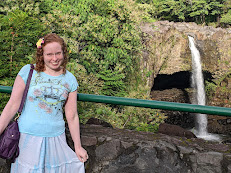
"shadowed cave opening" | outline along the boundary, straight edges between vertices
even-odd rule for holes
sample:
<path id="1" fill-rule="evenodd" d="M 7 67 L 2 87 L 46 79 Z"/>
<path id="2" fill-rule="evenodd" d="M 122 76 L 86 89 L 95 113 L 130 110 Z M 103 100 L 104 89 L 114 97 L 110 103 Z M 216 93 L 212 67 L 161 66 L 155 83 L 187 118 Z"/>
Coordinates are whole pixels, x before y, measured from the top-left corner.
<path id="1" fill-rule="evenodd" d="M 158 90 L 162 91 L 162 90 L 175 88 L 180 89 L 190 88 L 190 80 L 191 72 L 187 71 L 180 71 L 182 72 L 177 72 L 173 74 L 167 75 L 169 74 L 158 74 L 156 78 L 154 80 L 154 84 L 152 88 L 152 90 Z"/>
<path id="2" fill-rule="evenodd" d="M 192 98 L 192 92 L 193 90 L 191 86 L 191 71 L 181 71 L 168 75 L 170 74 L 158 74 L 154 80 L 154 84 L 151 90 L 151 96 L 153 100 L 156 100 L 172 102 L 187 103 L 191 103 Z M 168 118 L 164 121 L 167 123 L 171 124 L 178 125 L 184 128 L 193 128 L 195 125 L 194 117 L 193 113 L 176 111 L 161 110 Z M 213 82 L 212 81 L 212 75 L 211 73 L 207 71 L 203 71 L 204 82 L 205 81 Z"/>
<path id="3" fill-rule="evenodd" d="M 181 89 L 191 88 L 191 71 L 181 71 L 168 75 L 170 74 L 158 74 L 156 78 L 154 80 L 154 84 L 151 90 L 157 90 L 161 91 L 163 90 L 170 89 L 174 88 Z M 212 81 L 212 75 L 211 73 L 207 71 L 203 71 L 204 82 L 205 81 L 213 82 Z"/>

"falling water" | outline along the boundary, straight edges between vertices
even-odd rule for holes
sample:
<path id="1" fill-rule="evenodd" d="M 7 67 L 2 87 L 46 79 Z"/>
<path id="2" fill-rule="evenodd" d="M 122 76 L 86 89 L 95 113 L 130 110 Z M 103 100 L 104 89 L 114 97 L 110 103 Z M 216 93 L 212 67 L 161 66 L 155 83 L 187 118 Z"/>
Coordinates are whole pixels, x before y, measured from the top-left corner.
<path id="1" fill-rule="evenodd" d="M 193 100 L 193 104 L 204 105 L 205 105 L 205 95 L 204 82 L 201 65 L 200 58 L 200 54 L 194 43 L 194 38 L 190 36 L 188 36 L 189 40 L 189 46 L 191 51 L 192 57 L 192 87 L 195 88 L 195 92 Z M 208 140 L 219 140 L 219 137 L 215 135 L 209 134 L 207 131 L 207 115 L 205 114 L 197 114 L 196 117 L 197 126 L 196 129 L 195 134 L 198 138 L 202 138 Z"/>

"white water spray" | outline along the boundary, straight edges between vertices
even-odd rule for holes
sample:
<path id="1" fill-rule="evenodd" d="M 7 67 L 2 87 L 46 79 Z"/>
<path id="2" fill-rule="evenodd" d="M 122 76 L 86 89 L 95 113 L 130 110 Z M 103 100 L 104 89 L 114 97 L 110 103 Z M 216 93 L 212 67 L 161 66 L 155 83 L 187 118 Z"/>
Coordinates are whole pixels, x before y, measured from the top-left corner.
<path id="1" fill-rule="evenodd" d="M 205 105 L 205 97 L 204 80 L 202 72 L 201 64 L 200 59 L 200 54 L 194 43 L 194 38 L 190 36 L 188 36 L 189 40 L 189 46 L 191 51 L 192 57 L 192 87 L 195 88 L 196 92 L 195 92 L 193 100 L 193 104 L 204 105 Z M 198 138 L 202 138 L 208 140 L 219 140 L 219 137 L 215 135 L 209 134 L 208 135 L 207 128 L 207 115 L 205 114 L 198 114 L 196 115 L 196 119 L 197 125 L 195 134 Z"/>

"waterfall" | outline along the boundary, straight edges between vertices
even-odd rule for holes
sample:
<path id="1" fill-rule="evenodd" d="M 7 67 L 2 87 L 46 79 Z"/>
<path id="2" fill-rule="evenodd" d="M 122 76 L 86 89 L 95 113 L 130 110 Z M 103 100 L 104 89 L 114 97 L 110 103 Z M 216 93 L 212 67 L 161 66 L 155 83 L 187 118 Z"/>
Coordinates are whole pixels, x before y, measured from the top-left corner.
<path id="1" fill-rule="evenodd" d="M 189 46 L 191 51 L 192 59 L 192 74 L 191 78 L 192 82 L 191 84 L 193 88 L 194 88 L 196 92 L 194 92 L 193 104 L 204 105 L 205 105 L 205 96 L 204 81 L 200 59 L 200 54 L 198 50 L 195 45 L 194 38 L 190 36 L 188 36 L 189 40 Z M 209 140 L 219 140 L 217 136 L 216 135 L 208 134 L 207 129 L 207 115 L 205 114 L 197 114 L 196 117 L 196 122 L 197 124 L 195 134 L 198 138 L 203 138 Z"/>

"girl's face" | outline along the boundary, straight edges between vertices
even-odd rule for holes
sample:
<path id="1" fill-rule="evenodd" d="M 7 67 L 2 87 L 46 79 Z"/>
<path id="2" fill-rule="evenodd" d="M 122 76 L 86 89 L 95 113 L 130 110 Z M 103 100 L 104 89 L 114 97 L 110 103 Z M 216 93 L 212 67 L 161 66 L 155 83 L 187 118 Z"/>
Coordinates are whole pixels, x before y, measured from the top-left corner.
<path id="1" fill-rule="evenodd" d="M 53 43 L 48 43 L 47 45 L 43 47 L 43 53 L 45 68 L 45 72 L 52 75 L 52 74 L 56 74 L 62 70 L 61 65 L 63 64 L 64 58 L 62 48 L 60 44 L 61 43 L 55 42 L 51 42 Z"/>

